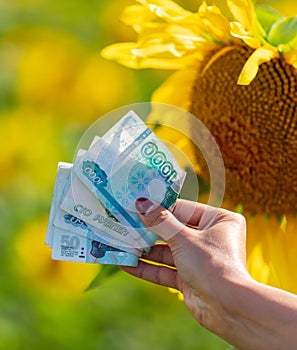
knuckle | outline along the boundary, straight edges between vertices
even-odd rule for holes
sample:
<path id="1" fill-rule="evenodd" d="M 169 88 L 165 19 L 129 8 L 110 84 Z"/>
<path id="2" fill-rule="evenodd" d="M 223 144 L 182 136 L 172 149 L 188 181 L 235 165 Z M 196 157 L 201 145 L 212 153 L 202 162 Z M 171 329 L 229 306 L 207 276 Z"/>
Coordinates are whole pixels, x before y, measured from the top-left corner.
<path id="1" fill-rule="evenodd" d="M 224 209 L 221 208 L 219 211 L 217 218 L 224 221 L 226 218 L 228 221 L 230 220 L 243 226 L 245 226 L 246 222 L 246 220 L 244 216 L 242 214 L 234 212 Z"/>
<path id="2" fill-rule="evenodd" d="M 171 213 L 167 210 L 163 209 L 165 210 L 157 211 L 151 214 L 151 218 L 150 222 L 152 226 L 156 226 L 166 222 L 171 217 Z"/>
<path id="3" fill-rule="evenodd" d="M 239 227 L 239 231 L 244 239 L 245 237 L 246 239 L 246 221 L 245 217 L 241 214 L 237 213 L 234 213 L 234 222 L 237 223 L 238 227 Z"/>
<path id="4" fill-rule="evenodd" d="M 244 216 L 242 214 L 238 213 L 234 213 L 234 220 L 240 224 L 241 226 L 245 226 L 246 224 L 246 220 Z"/>

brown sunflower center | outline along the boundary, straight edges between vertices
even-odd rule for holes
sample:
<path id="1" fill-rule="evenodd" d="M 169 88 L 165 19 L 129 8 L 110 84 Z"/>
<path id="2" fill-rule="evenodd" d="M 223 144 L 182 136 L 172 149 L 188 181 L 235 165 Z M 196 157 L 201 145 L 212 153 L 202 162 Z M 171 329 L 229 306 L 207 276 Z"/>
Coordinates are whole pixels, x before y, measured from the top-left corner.
<path id="1" fill-rule="evenodd" d="M 244 64 L 253 51 L 246 47 L 235 47 L 220 56 L 209 65 L 206 61 L 204 73 L 199 72 L 192 91 L 192 102 L 190 111 L 200 119 L 208 128 L 216 140 L 221 150 L 225 164 L 226 174 L 226 198 L 236 205 L 241 203 L 245 209 L 258 213 L 283 214 L 297 212 L 297 73 L 295 68 L 290 65 L 281 57 L 262 64 L 256 77 L 248 86 L 237 86 L 237 80 Z M 206 165 L 202 165 L 202 174 L 207 172 Z"/>

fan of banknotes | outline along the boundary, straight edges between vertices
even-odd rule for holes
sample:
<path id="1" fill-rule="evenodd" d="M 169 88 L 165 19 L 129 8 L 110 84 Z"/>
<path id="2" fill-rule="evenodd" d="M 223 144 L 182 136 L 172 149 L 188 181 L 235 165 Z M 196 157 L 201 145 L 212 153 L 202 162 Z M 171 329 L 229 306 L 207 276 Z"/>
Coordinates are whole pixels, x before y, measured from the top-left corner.
<path id="1" fill-rule="evenodd" d="M 185 171 L 181 169 L 171 153 L 135 112 L 131 110 L 126 114 L 110 129 L 101 137 L 95 136 L 88 150 L 79 149 L 73 164 L 60 162 L 58 167 L 45 242 L 52 250 L 52 258 L 57 260 L 129 266 L 137 266 L 139 258 L 148 252 L 154 244 L 158 237 L 141 223 L 135 208 L 135 202 L 137 198 L 147 198 L 169 209 L 173 208 L 180 192 L 186 175 Z"/>

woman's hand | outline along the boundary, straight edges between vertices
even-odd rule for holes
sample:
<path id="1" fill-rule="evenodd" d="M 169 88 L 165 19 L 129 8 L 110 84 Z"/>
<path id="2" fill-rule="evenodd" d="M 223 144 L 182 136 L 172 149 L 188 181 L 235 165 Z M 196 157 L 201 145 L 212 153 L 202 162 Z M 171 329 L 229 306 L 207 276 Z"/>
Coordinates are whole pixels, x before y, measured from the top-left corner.
<path id="1" fill-rule="evenodd" d="M 221 333 L 219 330 L 222 326 L 216 311 L 212 309 L 213 303 L 216 308 L 220 301 L 222 293 L 218 291 L 224 283 L 235 280 L 240 275 L 249 278 L 245 266 L 246 257 L 245 252 L 245 221 L 243 216 L 221 209 L 210 207 L 203 204 L 182 200 L 178 200 L 173 213 L 160 206 L 156 206 L 148 200 L 140 199 L 135 204 L 143 223 L 168 243 L 155 245 L 147 256 L 143 257 L 149 262 L 140 261 L 137 268 L 122 267 L 125 271 L 149 281 L 162 285 L 180 290 L 184 296 L 185 303 L 199 323 L 209 329 L 216 327 L 217 333 Z M 149 264 L 150 260 L 167 266 L 160 266 Z"/>
<path id="2" fill-rule="evenodd" d="M 226 210 L 220 209 L 189 201 L 178 200 L 173 213 L 145 199 L 138 199 L 136 205 L 140 219 L 149 229 L 157 234 L 168 243 L 155 245 L 144 259 L 137 267 L 121 267 L 127 272 L 142 279 L 179 290 L 183 293 L 185 303 L 198 322 L 203 326 L 240 349 L 264 350 L 296 349 L 297 339 L 297 297 L 290 293 L 261 284 L 252 279 L 246 269 L 246 255 L 245 251 L 246 233 L 245 221 L 243 216 Z M 155 265 L 149 262 L 156 262 L 160 265 Z"/>

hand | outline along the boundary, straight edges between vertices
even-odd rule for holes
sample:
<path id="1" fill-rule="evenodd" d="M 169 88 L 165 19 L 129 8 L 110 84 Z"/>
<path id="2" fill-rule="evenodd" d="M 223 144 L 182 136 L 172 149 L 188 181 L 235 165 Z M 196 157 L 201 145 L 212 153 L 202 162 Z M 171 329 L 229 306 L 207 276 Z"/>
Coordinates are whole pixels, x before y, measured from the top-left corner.
<path id="1" fill-rule="evenodd" d="M 156 206 L 148 200 L 140 199 L 136 203 L 136 207 L 139 212 L 139 217 L 146 226 L 165 240 L 168 244 L 159 244 L 153 247 L 149 254 L 145 256 L 145 260 L 157 262 L 165 265 L 161 266 L 152 265 L 148 262 L 140 261 L 136 268 L 124 267 L 121 268 L 133 275 L 155 283 L 180 290 L 184 296 L 185 303 L 199 323 L 208 328 L 222 327 L 218 314 L 212 314 L 213 305 L 217 307 L 219 302 L 223 297 L 222 292 L 225 282 L 237 279 L 239 274 L 248 278 L 245 266 L 246 259 L 245 250 L 245 221 L 243 216 L 221 209 L 210 207 L 203 204 L 182 200 L 178 200 L 173 213 L 160 206 Z M 222 332 L 216 329 L 217 334 Z"/>
<path id="2" fill-rule="evenodd" d="M 261 350 L 296 349 L 297 337 L 296 329 L 297 319 L 297 296 L 282 290 L 258 283 L 248 273 L 245 266 L 246 259 L 245 248 L 245 233 L 246 229 L 244 217 L 223 209 L 218 209 L 201 204 L 183 200 L 178 200 L 173 213 L 144 199 L 139 199 L 136 204 L 139 215 L 143 223 L 165 240 L 168 244 L 159 244 L 153 247 L 148 255 L 144 257 L 146 261 L 140 261 L 138 267 L 121 267 L 126 271 L 133 275 L 158 284 L 178 289 L 183 293 L 185 303 L 199 323 L 214 333 L 240 349 L 252 350 L 257 349 Z M 159 266 L 149 263 L 158 262 Z"/>

